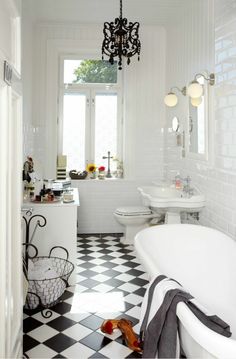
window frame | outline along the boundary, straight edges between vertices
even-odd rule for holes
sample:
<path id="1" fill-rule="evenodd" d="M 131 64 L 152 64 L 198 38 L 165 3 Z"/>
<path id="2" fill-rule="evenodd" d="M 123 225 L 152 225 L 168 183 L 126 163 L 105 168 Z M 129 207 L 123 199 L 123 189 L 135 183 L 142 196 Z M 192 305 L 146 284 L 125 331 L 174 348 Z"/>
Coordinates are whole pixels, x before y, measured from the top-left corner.
<path id="1" fill-rule="evenodd" d="M 117 83 L 105 83 L 97 84 L 99 83 L 75 84 L 64 84 L 64 60 L 100 59 L 93 54 L 92 56 L 82 54 L 70 55 L 65 54 L 60 56 L 59 63 L 59 82 L 58 105 L 58 118 L 57 122 L 58 127 L 57 136 L 57 154 L 61 156 L 63 147 L 63 109 L 64 95 L 67 93 L 82 93 L 86 94 L 86 117 L 85 140 L 85 163 L 93 163 L 95 158 L 95 95 L 101 93 L 117 93 L 117 153 L 111 155 L 116 155 L 122 162 L 123 158 L 123 101 L 122 78 L 121 72 L 117 70 Z"/>

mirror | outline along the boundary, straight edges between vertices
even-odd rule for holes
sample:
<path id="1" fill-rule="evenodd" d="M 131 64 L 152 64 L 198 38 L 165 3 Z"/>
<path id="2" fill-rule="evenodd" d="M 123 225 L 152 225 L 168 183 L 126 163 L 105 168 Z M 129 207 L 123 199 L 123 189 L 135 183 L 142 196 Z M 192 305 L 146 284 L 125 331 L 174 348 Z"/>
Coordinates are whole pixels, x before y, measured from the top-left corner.
<path id="1" fill-rule="evenodd" d="M 179 119 L 175 116 L 172 120 L 172 129 L 174 132 L 178 132 L 179 128 Z"/>
<path id="2" fill-rule="evenodd" d="M 187 132 L 188 136 L 186 136 L 187 143 L 186 145 L 189 157 L 197 157 L 200 159 L 207 159 L 207 145 L 208 147 L 207 140 L 208 118 L 208 92 L 207 94 L 208 85 L 205 81 L 203 75 L 196 80 L 201 84 L 202 84 L 204 89 L 203 94 L 200 98 L 196 98 L 194 99 L 189 97 L 189 102 L 188 107 L 189 111 L 188 118 L 188 128 Z"/>

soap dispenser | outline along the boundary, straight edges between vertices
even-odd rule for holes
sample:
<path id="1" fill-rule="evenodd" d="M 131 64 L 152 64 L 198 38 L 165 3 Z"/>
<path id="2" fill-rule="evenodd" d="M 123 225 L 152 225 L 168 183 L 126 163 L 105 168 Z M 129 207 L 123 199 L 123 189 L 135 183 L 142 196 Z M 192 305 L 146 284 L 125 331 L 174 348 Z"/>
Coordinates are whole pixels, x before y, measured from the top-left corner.
<path id="1" fill-rule="evenodd" d="M 177 189 L 181 189 L 181 184 L 182 186 L 181 182 L 181 178 L 179 174 L 178 173 L 175 177 L 175 188 Z"/>

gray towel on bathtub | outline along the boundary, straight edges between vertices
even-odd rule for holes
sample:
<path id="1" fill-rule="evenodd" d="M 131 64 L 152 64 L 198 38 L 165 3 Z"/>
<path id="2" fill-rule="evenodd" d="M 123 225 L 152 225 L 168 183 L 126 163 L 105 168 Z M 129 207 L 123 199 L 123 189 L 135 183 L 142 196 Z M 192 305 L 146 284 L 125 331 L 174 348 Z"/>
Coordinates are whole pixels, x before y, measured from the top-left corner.
<path id="1" fill-rule="evenodd" d="M 149 314 L 156 285 L 163 280 L 167 280 L 166 276 L 158 276 L 153 282 L 149 288 L 147 306 L 141 327 L 140 332 L 141 341 L 143 342 L 143 358 L 174 358 L 179 357 L 179 353 L 181 352 L 181 348 L 179 348 L 178 333 L 178 319 L 176 313 L 176 307 L 179 302 L 184 302 L 202 323 L 212 330 L 227 337 L 231 336 L 229 325 L 216 316 L 208 316 L 199 309 L 196 305 L 191 302 L 192 296 L 188 293 L 178 288 L 169 290 L 166 293 L 164 299 L 153 318 L 148 322 Z M 168 280 L 172 281 L 174 280 L 170 279 Z"/>

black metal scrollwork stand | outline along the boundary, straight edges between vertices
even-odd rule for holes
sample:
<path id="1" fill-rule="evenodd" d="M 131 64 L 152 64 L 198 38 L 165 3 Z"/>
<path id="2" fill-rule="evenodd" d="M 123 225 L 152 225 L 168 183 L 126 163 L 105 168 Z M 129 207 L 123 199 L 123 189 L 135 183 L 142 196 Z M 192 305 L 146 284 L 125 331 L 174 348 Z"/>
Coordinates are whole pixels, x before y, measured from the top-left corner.
<path id="1" fill-rule="evenodd" d="M 38 226 L 42 228 L 42 227 L 46 226 L 46 224 L 47 222 L 45 217 L 41 215 L 37 215 L 37 214 L 30 217 L 28 221 L 24 215 L 23 218 L 25 222 L 26 226 L 25 245 L 26 243 L 25 250 L 25 257 L 27 269 L 28 271 L 28 258 L 30 258 L 28 251 L 28 243 L 29 245 L 32 240 L 33 238 L 33 236 L 37 227 Z M 32 220 L 37 217 L 41 219 L 38 219 L 36 224 L 35 229 L 32 236 L 31 241 L 30 240 L 29 238 L 30 234 L 30 225 Z M 35 258 L 38 253 L 33 257 L 31 258 Z M 41 221 L 41 220 L 43 220 L 42 224 Z"/>
<path id="2" fill-rule="evenodd" d="M 27 279 L 28 278 L 27 273 L 28 275 L 28 259 L 33 259 L 38 256 L 38 251 L 37 247 L 30 243 L 32 240 L 37 227 L 38 226 L 42 228 L 42 227 L 46 226 L 47 221 L 45 217 L 41 215 L 35 215 L 31 216 L 28 220 L 25 216 L 23 216 L 26 226 L 25 243 L 22 244 L 25 246 L 25 256 L 24 260 L 26 269 L 25 274 Z M 41 300 L 41 299 L 37 294 L 32 292 L 28 292 L 28 294 L 36 296 L 38 300 L 38 307 L 42 307 L 41 313 L 44 318 L 50 318 L 52 315 L 52 311 L 48 309 L 43 307 Z M 37 220 L 35 228 L 32 235 L 31 240 L 30 239 L 30 229 L 31 221 L 35 218 L 41 218 Z M 34 248 L 35 252 L 35 253 L 32 257 L 29 253 L 29 248 Z"/>

